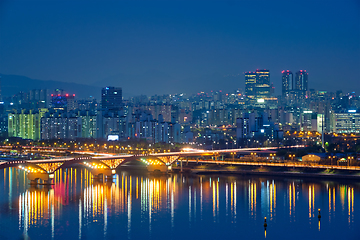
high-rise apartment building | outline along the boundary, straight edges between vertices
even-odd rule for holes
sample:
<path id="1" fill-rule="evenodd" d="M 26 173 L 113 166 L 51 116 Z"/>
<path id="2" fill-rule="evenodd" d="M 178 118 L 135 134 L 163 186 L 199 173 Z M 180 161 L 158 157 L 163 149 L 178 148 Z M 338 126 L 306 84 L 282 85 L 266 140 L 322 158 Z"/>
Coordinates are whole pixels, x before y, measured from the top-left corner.
<path id="1" fill-rule="evenodd" d="M 58 139 L 75 139 L 81 137 L 82 129 L 82 119 L 74 115 L 58 112 L 53 113 L 46 113 L 41 119 L 41 140 Z"/>
<path id="2" fill-rule="evenodd" d="M 106 88 L 102 88 L 102 93 L 101 100 L 102 108 L 111 111 L 118 111 L 121 109 L 122 105 L 122 88 L 118 87 L 104 87 Z"/>
<path id="3" fill-rule="evenodd" d="M 283 70 L 282 73 L 282 94 L 283 96 L 287 96 L 290 92 L 291 91 L 294 89 L 294 85 L 293 74 L 291 71 L 287 70 Z"/>
<path id="4" fill-rule="evenodd" d="M 27 110 L 23 109 L 20 111 L 14 111 L 13 113 L 9 113 L 8 118 L 8 137 L 19 137 L 27 139 L 39 140 L 41 135 L 41 119 L 45 114 L 49 110 L 44 108 L 45 109 L 33 110 Z"/>

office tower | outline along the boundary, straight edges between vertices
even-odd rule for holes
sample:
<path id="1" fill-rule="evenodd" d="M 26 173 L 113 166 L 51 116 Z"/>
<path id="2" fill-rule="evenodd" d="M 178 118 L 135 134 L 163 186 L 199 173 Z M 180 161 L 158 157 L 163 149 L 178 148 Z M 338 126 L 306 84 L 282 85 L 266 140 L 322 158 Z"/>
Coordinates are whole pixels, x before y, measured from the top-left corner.
<path id="1" fill-rule="evenodd" d="M 255 97 L 255 91 L 256 77 L 256 73 L 254 72 L 245 72 L 245 94 L 248 99 L 254 99 Z"/>
<path id="2" fill-rule="evenodd" d="M 346 112 L 342 112 L 332 113 L 331 118 L 331 127 L 330 131 L 332 132 L 339 133 L 360 133 L 360 113 L 356 110 L 349 110 Z"/>
<path id="3" fill-rule="evenodd" d="M 294 85 L 293 74 L 291 71 L 287 70 L 283 70 L 282 73 L 282 94 L 283 96 L 287 96 L 290 92 L 291 91 L 294 89 Z"/>
<path id="4" fill-rule="evenodd" d="M 307 74 L 306 70 L 301 70 L 297 72 L 296 71 L 295 82 L 295 86 L 294 90 L 297 90 L 300 94 L 300 96 L 305 96 L 305 94 L 308 89 L 308 72 Z"/>
<path id="5" fill-rule="evenodd" d="M 52 98 L 51 103 L 52 101 L 51 107 L 55 109 L 61 109 L 63 110 L 67 108 L 67 99 L 65 95 L 57 94 L 51 94 L 51 100 Z"/>
<path id="6" fill-rule="evenodd" d="M 118 87 L 104 87 L 106 88 L 102 88 L 102 98 L 101 100 L 102 108 L 107 110 L 114 111 L 118 111 L 121 109 L 122 105 L 122 88 Z"/>
<path id="7" fill-rule="evenodd" d="M 269 70 L 256 70 L 256 74 L 255 93 L 255 98 L 258 99 L 262 99 L 269 98 L 270 96 L 270 74 Z"/>

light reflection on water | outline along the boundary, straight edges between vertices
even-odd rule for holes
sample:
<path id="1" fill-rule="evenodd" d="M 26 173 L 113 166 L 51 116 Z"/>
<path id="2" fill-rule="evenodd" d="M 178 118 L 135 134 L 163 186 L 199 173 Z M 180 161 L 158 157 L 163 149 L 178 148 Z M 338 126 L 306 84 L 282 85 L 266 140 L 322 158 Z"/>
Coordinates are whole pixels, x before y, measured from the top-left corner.
<path id="1" fill-rule="evenodd" d="M 282 239 L 325 238 L 347 237 L 351 239 L 358 239 L 360 233 L 356 226 L 360 222 L 355 210 L 360 198 L 360 184 L 356 182 L 313 181 L 296 179 L 282 179 L 267 177 L 187 176 L 179 174 L 161 176 L 141 175 L 118 172 L 113 182 L 103 183 L 94 181 L 91 174 L 86 169 L 62 169 L 55 173 L 55 184 L 49 188 L 40 186 L 36 188 L 29 186 L 24 172 L 11 168 L 0 171 L 0 200 L 0 239 L 11 239 L 23 237 L 51 239 L 125 239 L 158 239 L 164 237 L 171 239 L 198 238 L 219 239 L 225 236 L 258 239 Z M 263 225 L 266 216 L 268 225 L 266 232 Z M 321 221 L 318 221 L 318 209 L 321 209 Z"/>

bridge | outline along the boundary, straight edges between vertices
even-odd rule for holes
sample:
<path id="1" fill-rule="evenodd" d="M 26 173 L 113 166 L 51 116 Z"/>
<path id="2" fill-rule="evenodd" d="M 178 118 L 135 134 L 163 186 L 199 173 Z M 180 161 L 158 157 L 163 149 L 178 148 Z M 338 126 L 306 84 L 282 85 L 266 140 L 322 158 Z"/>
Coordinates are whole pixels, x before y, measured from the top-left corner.
<path id="1" fill-rule="evenodd" d="M 95 178 L 112 178 L 112 175 L 115 174 L 117 168 L 131 161 L 140 161 L 147 167 L 148 171 L 154 172 L 155 171 L 166 172 L 171 169 L 171 165 L 180 159 L 181 170 L 182 168 L 182 159 L 192 157 L 211 157 L 214 163 L 218 162 L 219 158 L 227 154 L 231 154 L 234 155 L 238 153 L 249 154 L 251 153 L 266 154 L 276 153 L 277 147 L 267 147 L 265 148 L 244 148 L 234 149 L 212 150 L 203 150 L 189 149 L 179 152 L 169 152 L 149 154 L 140 154 L 136 155 L 124 154 L 123 155 L 105 154 L 90 152 L 77 152 L 75 153 L 86 155 L 81 157 L 66 157 L 49 159 L 33 160 L 18 160 L 4 161 L 0 162 L 0 169 L 11 167 L 14 167 L 22 170 L 28 173 L 27 176 L 31 184 L 37 184 L 39 179 L 43 180 L 44 184 L 50 184 L 55 172 L 61 168 L 65 168 L 79 165 L 88 169 Z M 287 148 L 305 147 L 300 145 L 298 146 L 292 146 Z"/>

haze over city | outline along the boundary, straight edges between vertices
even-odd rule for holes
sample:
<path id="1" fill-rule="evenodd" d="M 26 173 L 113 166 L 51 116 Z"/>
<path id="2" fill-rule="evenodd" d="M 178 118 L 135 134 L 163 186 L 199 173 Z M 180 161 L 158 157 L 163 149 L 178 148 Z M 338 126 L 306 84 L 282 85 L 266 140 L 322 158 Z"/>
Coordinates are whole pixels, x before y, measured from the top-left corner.
<path id="1" fill-rule="evenodd" d="M 106 85 L 122 86 L 125 96 L 179 93 L 182 92 L 191 93 L 214 90 L 231 91 L 238 88 L 244 89 L 244 72 L 259 69 L 269 69 L 277 94 L 281 94 L 281 70 L 297 71 L 305 68 L 309 74 L 309 88 L 331 91 L 360 92 L 359 76 L 356 70 L 360 68 L 360 5 L 358 0 L 348 1 L 243 1 L 0 1 L 0 73 L 25 76 L 33 79 L 72 82 L 102 87 Z"/>

